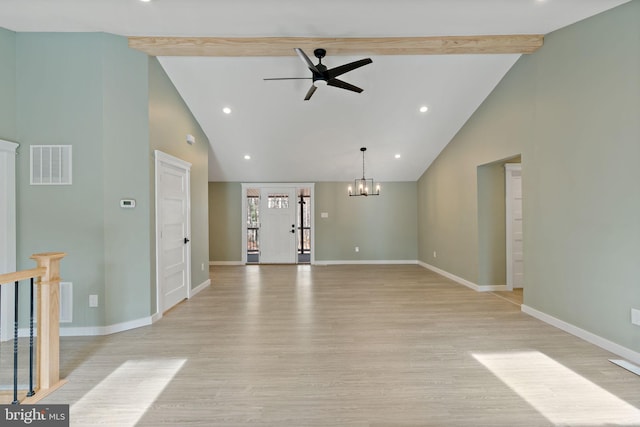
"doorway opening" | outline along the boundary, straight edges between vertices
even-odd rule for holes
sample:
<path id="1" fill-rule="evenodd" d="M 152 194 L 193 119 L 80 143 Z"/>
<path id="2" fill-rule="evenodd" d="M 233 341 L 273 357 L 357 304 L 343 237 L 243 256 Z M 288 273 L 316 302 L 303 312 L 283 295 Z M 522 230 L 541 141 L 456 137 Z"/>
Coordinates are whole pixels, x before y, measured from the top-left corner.
<path id="1" fill-rule="evenodd" d="M 268 183 L 270 184 L 242 184 L 243 217 L 242 222 L 243 249 L 242 258 L 243 263 L 250 264 L 310 264 L 314 262 L 313 239 L 313 226 L 314 220 L 313 205 L 313 184 Z"/>
<path id="2" fill-rule="evenodd" d="M 510 292 L 510 296 L 522 298 L 523 267 L 522 250 L 522 202 L 521 179 L 521 156 L 519 155 L 478 166 L 477 170 L 478 234 L 478 284 L 481 290 L 498 292 L 505 291 Z"/>

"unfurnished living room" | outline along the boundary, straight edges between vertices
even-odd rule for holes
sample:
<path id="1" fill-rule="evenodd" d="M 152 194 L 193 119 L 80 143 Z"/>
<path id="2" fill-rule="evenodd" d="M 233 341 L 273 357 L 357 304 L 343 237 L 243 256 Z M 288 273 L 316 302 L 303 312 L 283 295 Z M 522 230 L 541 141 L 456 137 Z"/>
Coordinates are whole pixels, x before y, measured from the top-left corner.
<path id="1" fill-rule="evenodd" d="M 640 419 L 640 185 L 640 0 L 405 0 L 204 2 L 196 0 L 0 0 L 0 425 L 36 425 L 43 413 L 74 426 L 639 426 Z"/>

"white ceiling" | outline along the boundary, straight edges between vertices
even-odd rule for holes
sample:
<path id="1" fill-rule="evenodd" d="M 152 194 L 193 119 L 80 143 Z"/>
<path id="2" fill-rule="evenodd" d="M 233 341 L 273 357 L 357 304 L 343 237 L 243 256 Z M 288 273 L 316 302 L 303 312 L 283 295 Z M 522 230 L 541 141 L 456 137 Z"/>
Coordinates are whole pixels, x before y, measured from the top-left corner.
<path id="1" fill-rule="evenodd" d="M 347 181 L 362 175 L 360 146 L 367 146 L 366 175 L 380 181 L 414 181 L 420 176 L 520 56 L 511 55 L 372 56 L 373 63 L 344 75 L 340 78 L 365 90 L 358 94 L 331 87 L 320 87 L 310 101 L 302 101 L 310 84 L 309 80 L 263 81 L 265 77 L 308 77 L 310 73 L 298 57 L 251 57 L 241 58 L 161 57 L 160 61 L 210 140 L 210 181 Z M 305 0 L 154 0 L 149 3 L 132 0 L 0 0 L 0 26 L 15 31 L 101 31 L 127 36 L 300 37 L 359 37 L 524 34 L 545 34 L 626 2 L 621 0 L 326 0 L 321 2 Z M 323 61 L 329 68 L 364 57 L 332 56 L 330 51 Z M 417 112 L 422 104 L 430 107 L 426 114 Z M 221 112 L 226 105 L 233 110 L 229 116 Z M 251 155 L 251 161 L 244 160 L 245 153 Z"/>

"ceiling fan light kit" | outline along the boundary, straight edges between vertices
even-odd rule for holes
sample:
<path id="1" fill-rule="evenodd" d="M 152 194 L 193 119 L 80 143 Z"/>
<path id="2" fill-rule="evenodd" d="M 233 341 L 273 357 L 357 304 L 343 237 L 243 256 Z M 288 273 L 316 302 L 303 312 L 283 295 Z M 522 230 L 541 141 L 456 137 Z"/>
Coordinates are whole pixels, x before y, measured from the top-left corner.
<path id="1" fill-rule="evenodd" d="M 363 169 L 362 178 L 354 180 L 354 186 L 348 186 L 348 195 L 353 197 L 358 196 L 379 196 L 381 187 L 379 183 L 375 184 L 375 189 L 374 186 L 374 180 L 371 178 L 365 178 L 365 166 L 364 155 L 367 147 L 363 147 L 359 149 L 362 153 L 363 160 L 362 171 Z"/>
<path id="2" fill-rule="evenodd" d="M 294 48 L 296 53 L 312 73 L 312 77 L 306 78 L 300 78 L 296 77 L 288 78 L 266 78 L 263 80 L 283 80 L 312 79 L 312 84 L 303 100 L 308 101 L 319 86 L 325 86 L 327 85 L 359 93 L 363 92 L 363 89 L 336 78 L 348 72 L 368 64 L 373 63 L 371 59 L 367 58 L 349 63 L 329 69 L 322 63 L 322 59 L 326 54 L 326 50 L 321 48 L 314 49 L 314 56 L 319 60 L 318 64 L 314 64 L 301 48 Z"/>

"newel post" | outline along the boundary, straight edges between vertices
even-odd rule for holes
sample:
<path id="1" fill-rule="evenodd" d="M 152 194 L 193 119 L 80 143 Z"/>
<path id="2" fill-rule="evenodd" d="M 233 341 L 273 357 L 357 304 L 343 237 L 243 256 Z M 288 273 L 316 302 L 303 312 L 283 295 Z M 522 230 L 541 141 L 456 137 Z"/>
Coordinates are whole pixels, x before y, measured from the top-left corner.
<path id="1" fill-rule="evenodd" d="M 48 389 L 60 383 L 59 372 L 59 326 L 60 292 L 59 288 L 60 276 L 60 260 L 65 257 L 67 253 L 57 252 L 35 254 L 30 257 L 37 262 L 38 267 L 46 267 L 46 272 L 39 279 L 37 283 L 37 298 L 38 302 L 37 321 L 37 389 Z"/>

